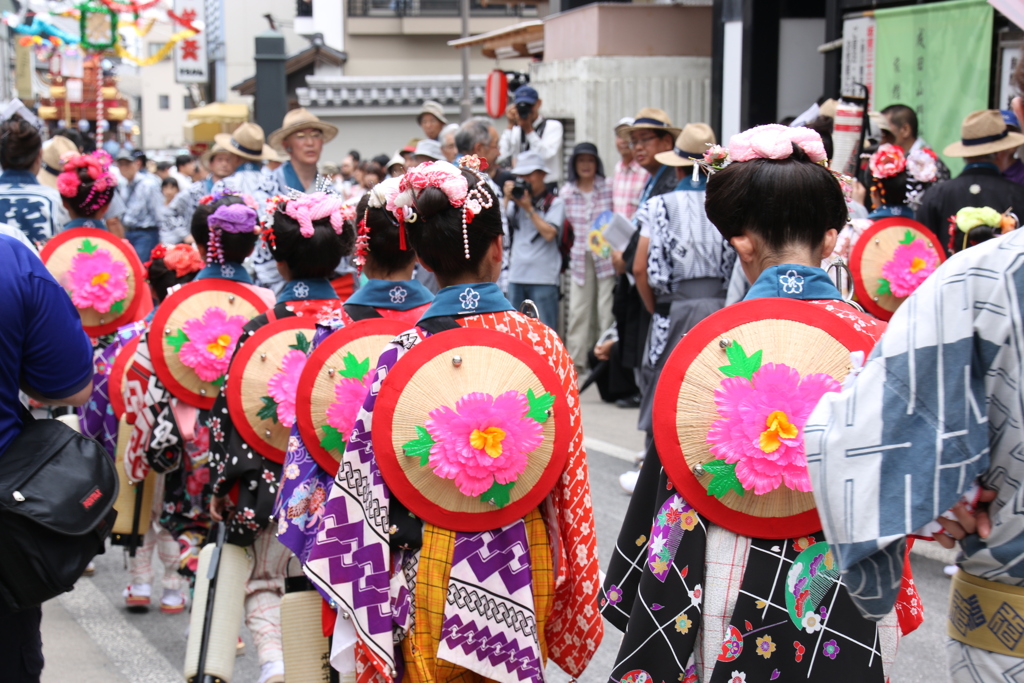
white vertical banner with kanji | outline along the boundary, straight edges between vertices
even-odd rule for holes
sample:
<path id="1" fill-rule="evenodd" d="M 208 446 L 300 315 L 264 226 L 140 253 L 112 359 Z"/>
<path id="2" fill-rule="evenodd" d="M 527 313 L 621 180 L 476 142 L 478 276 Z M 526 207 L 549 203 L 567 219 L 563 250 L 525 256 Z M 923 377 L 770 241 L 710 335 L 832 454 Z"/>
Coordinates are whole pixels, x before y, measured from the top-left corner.
<path id="1" fill-rule="evenodd" d="M 863 97 L 863 91 L 857 84 L 867 85 L 869 92 L 869 107 L 874 109 L 875 64 L 876 22 L 874 16 L 861 16 L 844 20 L 841 74 L 841 95 Z"/>
<path id="2" fill-rule="evenodd" d="M 191 26 L 200 31 L 197 35 L 179 41 L 174 48 L 175 82 L 183 84 L 208 83 L 208 64 L 205 27 L 205 0 L 174 0 L 174 12 L 180 20 L 176 29 L 180 29 L 182 24 Z"/>

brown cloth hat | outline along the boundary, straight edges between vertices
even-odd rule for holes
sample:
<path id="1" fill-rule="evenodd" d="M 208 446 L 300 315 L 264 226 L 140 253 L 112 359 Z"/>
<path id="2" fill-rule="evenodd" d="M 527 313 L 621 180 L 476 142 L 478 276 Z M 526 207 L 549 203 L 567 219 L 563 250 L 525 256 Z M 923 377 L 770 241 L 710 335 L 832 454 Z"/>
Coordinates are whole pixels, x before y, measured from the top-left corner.
<path id="1" fill-rule="evenodd" d="M 282 127 L 272 132 L 268 137 L 268 145 L 280 149 L 285 139 L 290 135 L 301 130 L 314 129 L 322 131 L 325 143 L 331 140 L 338 134 L 338 127 L 321 120 L 305 108 L 297 108 L 288 112 L 283 119 Z"/>
<path id="2" fill-rule="evenodd" d="M 669 132 L 675 138 L 680 135 L 681 129 L 673 126 L 670 118 L 666 112 L 660 109 L 654 108 L 643 108 L 638 113 L 634 119 L 633 124 L 624 130 L 624 135 L 629 136 L 632 132 L 643 129 L 658 130 Z"/>
<path id="3" fill-rule="evenodd" d="M 716 144 L 716 139 L 713 131 L 710 126 L 704 123 L 692 123 L 686 125 L 677 139 L 673 150 L 659 153 L 655 155 L 655 159 L 661 164 L 675 167 L 692 166 L 695 159 L 701 159 L 708 146 Z"/>
<path id="4" fill-rule="evenodd" d="M 242 123 L 232 134 L 222 133 L 215 135 L 215 142 L 226 150 L 242 158 L 253 161 L 262 161 L 270 159 L 276 159 L 277 155 L 271 147 L 265 143 L 263 129 L 257 124 L 250 122 Z"/>
<path id="5" fill-rule="evenodd" d="M 955 157 L 976 157 L 1014 148 L 1024 144 L 1024 134 L 1009 131 L 999 110 L 981 110 L 969 113 L 962 123 L 961 141 L 950 144 L 944 150 L 945 155 Z"/>

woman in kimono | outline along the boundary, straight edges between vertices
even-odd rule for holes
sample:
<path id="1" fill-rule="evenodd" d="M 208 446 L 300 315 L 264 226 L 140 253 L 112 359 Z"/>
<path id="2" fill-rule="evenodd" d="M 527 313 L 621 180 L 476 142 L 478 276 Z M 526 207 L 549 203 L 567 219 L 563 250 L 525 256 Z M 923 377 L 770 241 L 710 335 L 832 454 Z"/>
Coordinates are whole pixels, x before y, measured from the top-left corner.
<path id="1" fill-rule="evenodd" d="M 828 630 L 845 637 L 818 639 L 821 619 L 799 629 L 788 620 L 771 626 L 762 623 L 764 602 L 753 597 L 775 587 L 750 585 L 767 577 L 786 582 L 787 572 L 778 570 L 780 550 L 801 549 L 815 543 L 812 536 L 779 541 L 741 536 L 714 524 L 696 512 L 677 548 L 669 548 L 668 566 L 657 566 L 663 555 L 648 552 L 652 530 L 666 510 L 690 510 L 663 469 L 657 449 L 651 447 L 644 462 L 604 584 L 603 616 L 625 633 L 610 680 L 619 681 L 640 670 L 656 681 L 728 682 L 806 679 L 814 657 L 848 662 L 848 676 L 834 681 L 882 682 L 897 653 L 898 629 L 895 613 L 887 615 L 877 627 L 856 614 L 842 585 L 827 615 Z M 826 158 L 820 137 L 809 129 L 762 125 L 730 139 L 729 165 L 711 175 L 707 183 L 706 208 L 709 219 L 734 248 L 745 275 L 753 284 L 744 300 L 772 297 L 831 302 L 825 309 L 860 322 L 871 336 L 880 335 L 883 325 L 860 315 L 846 303 L 819 263 L 831 252 L 848 213 L 840 182 L 821 163 Z M 733 635 L 753 632 L 761 629 L 756 645 Z"/>
<path id="2" fill-rule="evenodd" d="M 423 265 L 435 274 L 442 288 L 416 327 L 399 336 L 383 350 L 375 373 L 381 377 L 399 364 L 406 353 L 435 331 L 454 327 L 486 328 L 508 334 L 534 348 L 557 374 L 568 399 L 571 440 L 563 472 L 542 505 L 505 527 L 480 534 L 490 549 L 531 570 L 526 599 L 533 606 L 516 612 L 532 626 L 519 633 L 494 619 L 481 631 L 465 629 L 480 638 L 479 647 L 453 645 L 449 625 L 454 604 L 446 604 L 450 579 L 465 574 L 464 563 L 452 560 L 456 540 L 466 535 L 410 517 L 379 476 L 371 445 L 378 386 L 371 387 L 341 461 L 349 476 L 337 476 L 305 571 L 338 605 L 333 662 L 341 671 L 360 671 L 360 680 L 417 682 L 541 680 L 548 657 L 573 676 L 581 675 L 601 640 L 603 627 L 597 608 L 598 573 L 593 515 L 573 362 L 555 332 L 538 321 L 513 311 L 496 284 L 502 265 L 502 230 L 498 202 L 479 172 L 475 156 L 462 161 L 476 169 L 457 168 L 446 162 L 425 163 L 405 175 L 398 194 L 388 198 L 388 207 L 405 226 L 407 237 Z M 344 518 L 362 540 L 358 545 L 338 544 L 329 529 Z M 331 567 L 354 566 L 360 569 L 339 572 Z M 390 508 L 390 516 L 379 515 L 380 507 Z"/>
<path id="3" fill-rule="evenodd" d="M 262 456 L 248 445 L 235 427 L 235 422 L 247 419 L 244 415 L 233 415 L 229 409 L 226 393 L 223 389 L 215 402 L 207 425 L 210 430 L 210 480 L 214 491 L 209 513 L 214 521 L 228 521 L 228 542 L 252 549 L 253 568 L 246 584 L 246 624 L 252 634 L 261 667 L 260 683 L 284 683 L 284 673 L 279 610 L 290 551 L 277 540 L 270 523 L 281 475 L 281 466 Z M 237 355 L 253 332 L 274 321 L 295 316 L 324 320 L 337 316 L 340 304 L 328 278 L 343 257 L 352 252 L 355 236 L 340 199 L 323 193 L 315 193 L 298 197 L 274 197 L 263 238 L 285 283 L 272 310 L 254 318 L 245 325 L 224 385 L 229 387 Z M 229 493 L 237 486 L 237 500 L 230 500 Z"/>

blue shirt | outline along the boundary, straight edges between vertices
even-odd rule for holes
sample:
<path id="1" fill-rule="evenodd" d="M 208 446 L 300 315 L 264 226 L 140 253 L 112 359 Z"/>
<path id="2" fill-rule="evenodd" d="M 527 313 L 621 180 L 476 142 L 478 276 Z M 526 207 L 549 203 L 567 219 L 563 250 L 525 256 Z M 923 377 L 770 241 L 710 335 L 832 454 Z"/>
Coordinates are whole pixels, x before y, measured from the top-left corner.
<path id="1" fill-rule="evenodd" d="M 68 217 L 60 196 L 56 190 L 40 184 L 35 176 L 26 170 L 9 169 L 0 174 L 0 220 L 13 225 L 17 225 L 32 242 L 39 244 L 44 242 L 61 230 Z"/>
<path id="2" fill-rule="evenodd" d="M 157 228 L 160 224 L 164 200 L 159 179 L 147 173 L 139 171 L 131 182 L 119 187 L 119 192 L 126 206 L 122 221 L 126 229 Z"/>
<path id="3" fill-rule="evenodd" d="M 36 392 L 50 398 L 66 398 L 85 388 L 91 382 L 93 371 L 92 344 L 82 328 L 81 320 L 68 295 L 47 270 L 39 258 L 26 246 L 11 236 L 0 235 L 0 319 L 3 323 L 0 327 L 0 455 L 22 429 L 22 407 L 18 397 L 21 381 Z"/>

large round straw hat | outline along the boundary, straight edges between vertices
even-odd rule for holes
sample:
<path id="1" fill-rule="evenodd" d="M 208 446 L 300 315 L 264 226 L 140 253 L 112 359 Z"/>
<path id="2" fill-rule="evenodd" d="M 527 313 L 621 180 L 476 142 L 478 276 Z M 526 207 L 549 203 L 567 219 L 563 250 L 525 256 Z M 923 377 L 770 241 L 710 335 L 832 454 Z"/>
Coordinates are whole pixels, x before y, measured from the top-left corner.
<path id="1" fill-rule="evenodd" d="M 269 307 L 253 288 L 238 282 L 220 279 L 207 279 L 187 284 L 168 296 L 156 311 L 148 337 L 150 356 L 156 376 L 176 398 L 200 409 L 211 409 L 224 379 L 222 373 L 213 377 L 216 368 L 223 366 L 225 372 L 237 343 L 243 325 Z M 199 374 L 206 375 L 205 381 Z"/>
<path id="2" fill-rule="evenodd" d="M 321 120 L 315 115 L 304 108 L 298 108 L 287 112 L 282 123 L 282 127 L 272 132 L 268 137 L 268 142 L 271 147 L 281 149 L 284 141 L 289 135 L 302 130 L 313 129 L 321 131 L 325 142 L 332 140 L 338 133 L 338 127 Z"/>
<path id="3" fill-rule="evenodd" d="M 276 463 L 283 463 L 291 428 L 281 420 L 288 412 L 287 404 L 282 408 L 274 397 L 270 381 L 282 373 L 289 374 L 295 356 L 285 356 L 294 352 L 303 354 L 300 362 L 304 364 L 315 329 L 316 319 L 304 316 L 294 316 L 275 320 L 254 331 L 235 353 L 226 385 L 228 407 L 235 428 L 244 441 L 255 451 Z"/>
<path id="4" fill-rule="evenodd" d="M 946 156 L 959 157 L 974 157 L 988 155 L 999 151 L 1016 148 L 1024 143 L 1024 134 L 1010 131 L 998 110 L 980 110 L 969 114 L 963 119 L 961 141 L 948 145 L 943 152 Z"/>
<path id="5" fill-rule="evenodd" d="M 888 321 L 899 306 L 946 258 L 941 243 L 932 231 L 919 222 L 901 217 L 892 217 L 878 220 L 859 237 L 852 251 L 849 265 L 857 300 L 866 310 L 880 319 Z"/>
<path id="6" fill-rule="evenodd" d="M 821 528 L 807 475 L 802 426 L 824 392 L 835 391 L 851 369 L 851 351 L 870 352 L 874 339 L 853 324 L 861 319 L 846 304 L 836 303 L 830 311 L 824 306 L 788 299 L 768 298 L 739 303 L 712 315 L 693 328 L 674 349 L 661 374 L 656 391 L 653 416 L 655 442 L 667 475 L 687 502 L 712 522 L 739 534 L 759 538 L 792 538 L 815 532 Z"/>
<path id="7" fill-rule="evenodd" d="M 332 333 L 310 354 L 299 381 L 296 408 L 297 423 L 306 448 L 317 463 L 332 476 L 336 474 L 358 412 L 369 389 L 368 385 L 381 351 L 390 340 L 408 329 L 408 324 L 393 319 L 376 318 L 361 320 Z"/>
<path id="8" fill-rule="evenodd" d="M 134 249 L 127 241 L 115 237 L 110 233 L 96 228 L 74 228 L 60 233 L 46 243 L 40 255 L 47 268 L 61 286 L 68 291 L 80 314 L 84 330 L 93 338 L 114 332 L 121 326 L 145 317 L 152 308 L 149 290 L 144 281 L 142 265 Z"/>
<path id="9" fill-rule="evenodd" d="M 571 436 L 568 403 L 560 379 L 545 358 L 526 344 L 507 334 L 480 328 L 461 328 L 435 334 L 411 349 L 384 377 L 374 408 L 373 447 L 380 471 L 391 492 L 414 514 L 431 523 L 450 530 L 472 532 L 498 528 L 524 516 L 549 494 L 563 470 Z"/>
<path id="10" fill-rule="evenodd" d="M 76 144 L 66 137 L 58 135 L 45 142 L 42 149 L 42 164 L 37 178 L 40 183 L 53 189 L 57 189 L 57 177 L 63 170 L 64 163 L 61 159 L 62 155 L 69 152 L 79 152 Z"/>
<path id="11" fill-rule="evenodd" d="M 671 119 L 665 111 L 657 108 L 643 108 L 638 112 L 631 125 L 623 129 L 622 134 L 627 138 L 635 131 L 643 129 L 658 130 L 665 131 L 671 134 L 673 138 L 677 138 L 681 132 L 680 128 L 673 126 Z"/>
<path id="12" fill-rule="evenodd" d="M 662 164 L 675 167 L 692 166 L 695 159 L 702 159 L 707 147 L 716 143 L 714 132 L 706 123 L 691 123 L 686 125 L 678 136 L 673 150 L 659 153 L 655 155 L 655 159 Z"/>
<path id="13" fill-rule="evenodd" d="M 232 134 L 220 133 L 215 135 L 215 142 L 226 150 L 242 158 L 257 162 L 276 159 L 277 155 L 273 148 L 265 143 L 264 131 L 258 124 L 247 122 L 241 124 Z"/>

